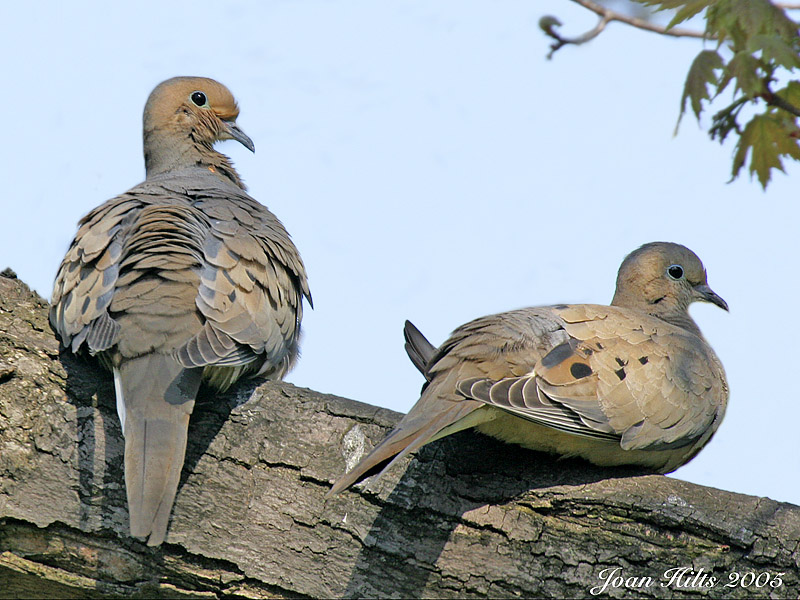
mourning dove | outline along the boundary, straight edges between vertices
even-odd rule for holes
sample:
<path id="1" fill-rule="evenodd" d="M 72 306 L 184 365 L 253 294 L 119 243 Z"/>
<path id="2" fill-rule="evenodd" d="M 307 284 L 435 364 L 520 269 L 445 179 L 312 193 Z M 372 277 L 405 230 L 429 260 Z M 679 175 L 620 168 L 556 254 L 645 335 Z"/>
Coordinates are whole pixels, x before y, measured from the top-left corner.
<path id="1" fill-rule="evenodd" d="M 432 441 L 470 427 L 504 441 L 562 456 L 578 456 L 600 466 L 639 465 L 666 474 L 690 460 L 709 440 L 722 421 L 729 393 L 723 366 L 689 314 L 688 307 L 694 301 L 707 301 L 727 310 L 727 303 L 709 288 L 705 270 L 699 258 L 686 247 L 672 243 L 648 243 L 627 256 L 620 268 L 612 305 L 560 305 L 529 308 L 483 317 L 459 327 L 442 346 L 436 350 L 410 322 L 405 323 L 406 348 L 412 361 L 427 378 L 419 401 L 394 429 L 366 458 L 334 484 L 329 494 L 336 494 L 371 474 L 386 469 L 407 454 Z"/>
<path id="2" fill-rule="evenodd" d="M 312 304 L 305 269 L 299 254 L 282 224 L 268 209 L 250 197 L 228 158 L 212 149 L 216 141 L 234 139 L 254 152 L 253 142 L 235 123 L 239 110 L 230 90 L 212 79 L 178 76 L 155 87 L 144 108 L 143 131 L 146 181 L 103 204 L 85 216 L 56 276 L 49 320 L 65 346 L 76 352 L 85 349 L 113 371 L 118 411 L 125 440 L 125 475 L 132 536 L 148 537 L 149 546 L 163 542 L 185 455 L 188 423 L 201 380 L 222 392 L 243 375 L 281 379 L 297 358 L 303 296 Z"/>

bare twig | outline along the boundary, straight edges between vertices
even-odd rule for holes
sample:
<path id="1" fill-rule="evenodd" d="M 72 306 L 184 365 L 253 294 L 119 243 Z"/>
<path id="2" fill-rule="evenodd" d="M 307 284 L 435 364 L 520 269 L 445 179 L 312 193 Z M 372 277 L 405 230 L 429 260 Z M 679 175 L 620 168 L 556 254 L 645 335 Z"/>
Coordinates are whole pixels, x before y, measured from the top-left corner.
<path id="1" fill-rule="evenodd" d="M 574 2 L 596 14 L 600 17 L 597 26 L 579 36 L 571 38 L 564 37 L 556 32 L 554 28 L 561 25 L 559 20 L 551 16 L 541 17 L 539 24 L 540 28 L 550 37 L 555 40 L 548 55 L 548 59 L 552 58 L 553 54 L 562 47 L 566 45 L 578 45 L 583 44 L 593 39 L 603 31 L 609 22 L 618 21 L 627 24 L 636 28 L 674 37 L 687 37 L 705 39 L 712 39 L 703 32 L 699 31 L 679 28 L 669 28 L 651 23 L 645 20 L 623 14 L 603 6 L 592 0 L 571 0 Z"/>
<path id="2" fill-rule="evenodd" d="M 587 42 L 594 38 L 602 32 L 607 24 L 611 19 L 602 16 L 594 28 L 575 38 L 567 38 L 563 37 L 555 31 L 555 27 L 562 25 L 560 21 L 554 17 L 550 16 L 545 16 L 540 19 L 539 24 L 540 28 L 550 37 L 556 41 L 550 46 L 551 50 L 547 56 L 548 60 L 552 58 L 553 54 L 563 46 L 568 44 L 575 45 L 579 45 Z"/>
<path id="3" fill-rule="evenodd" d="M 775 6 L 784 10 L 800 10 L 800 4 L 794 3 L 775 3 Z"/>

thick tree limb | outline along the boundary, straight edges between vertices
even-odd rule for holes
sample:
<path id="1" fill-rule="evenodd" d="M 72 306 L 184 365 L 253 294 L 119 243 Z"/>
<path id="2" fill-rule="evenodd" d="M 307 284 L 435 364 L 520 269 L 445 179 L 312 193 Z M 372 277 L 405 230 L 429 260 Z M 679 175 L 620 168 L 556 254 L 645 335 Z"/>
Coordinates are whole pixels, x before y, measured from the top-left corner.
<path id="1" fill-rule="evenodd" d="M 394 412 L 284 384 L 266 383 L 200 402 L 193 416 L 187 460 L 166 544 L 154 550 L 129 537 L 121 461 L 122 445 L 109 376 L 69 354 L 61 358 L 46 319 L 47 305 L 16 279 L 0 277 L 0 597 L 52 598 L 122 596 L 217 598 L 366 597 L 591 597 L 611 568 L 624 577 L 651 577 L 604 590 L 600 597 L 697 597 L 697 592 L 661 578 L 666 570 L 684 567 L 718 581 L 702 592 L 711 598 L 797 597 L 800 590 L 800 507 L 694 485 L 670 478 L 593 467 L 580 462 L 558 461 L 467 432 L 433 443 L 391 472 L 371 490 L 358 489 L 324 501 L 331 482 L 380 438 L 400 416 Z M 779 587 L 724 587 L 731 573 L 766 573 Z"/>

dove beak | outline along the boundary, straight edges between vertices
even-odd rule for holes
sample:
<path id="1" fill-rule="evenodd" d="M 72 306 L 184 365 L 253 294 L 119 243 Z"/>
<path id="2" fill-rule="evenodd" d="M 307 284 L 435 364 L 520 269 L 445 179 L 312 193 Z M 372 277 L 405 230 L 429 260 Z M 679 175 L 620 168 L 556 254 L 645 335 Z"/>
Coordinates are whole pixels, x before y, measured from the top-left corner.
<path id="1" fill-rule="evenodd" d="M 730 311 L 727 302 L 713 291 L 707 284 L 702 284 L 694 287 L 695 296 L 697 300 L 708 302 L 713 304 L 727 311 Z"/>
<path id="2" fill-rule="evenodd" d="M 230 137 L 224 139 L 231 139 L 236 140 L 252 152 L 255 152 L 255 147 L 253 142 L 250 137 L 245 134 L 233 121 L 223 121 L 225 127 L 225 131 Z"/>

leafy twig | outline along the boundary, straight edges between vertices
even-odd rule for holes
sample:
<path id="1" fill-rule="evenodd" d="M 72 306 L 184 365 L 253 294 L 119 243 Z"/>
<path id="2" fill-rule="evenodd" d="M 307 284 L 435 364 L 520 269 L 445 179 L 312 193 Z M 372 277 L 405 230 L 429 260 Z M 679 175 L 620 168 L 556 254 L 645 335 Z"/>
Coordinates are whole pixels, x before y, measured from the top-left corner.
<path id="1" fill-rule="evenodd" d="M 782 98 L 777 94 L 773 93 L 767 86 L 767 90 L 759 96 L 766 102 L 766 103 L 788 112 L 793 115 L 800 117 L 800 109 Z"/>
<path id="2" fill-rule="evenodd" d="M 734 130 L 741 136 L 741 129 L 738 123 L 737 118 L 744 105 L 752 99 L 745 97 L 740 97 L 727 107 L 717 112 L 712 118 L 712 124 L 709 130 L 709 134 L 712 140 L 717 139 L 722 144 L 730 132 Z"/>

